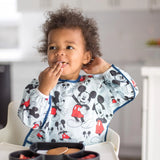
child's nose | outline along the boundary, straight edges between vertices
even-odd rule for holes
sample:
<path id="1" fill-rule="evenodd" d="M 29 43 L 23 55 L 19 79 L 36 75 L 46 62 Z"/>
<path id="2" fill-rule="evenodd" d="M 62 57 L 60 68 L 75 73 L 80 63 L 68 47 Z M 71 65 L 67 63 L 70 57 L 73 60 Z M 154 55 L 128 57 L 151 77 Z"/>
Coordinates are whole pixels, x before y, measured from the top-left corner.
<path id="1" fill-rule="evenodd" d="M 56 53 L 57 56 L 63 56 L 65 53 L 63 49 L 59 49 Z"/>

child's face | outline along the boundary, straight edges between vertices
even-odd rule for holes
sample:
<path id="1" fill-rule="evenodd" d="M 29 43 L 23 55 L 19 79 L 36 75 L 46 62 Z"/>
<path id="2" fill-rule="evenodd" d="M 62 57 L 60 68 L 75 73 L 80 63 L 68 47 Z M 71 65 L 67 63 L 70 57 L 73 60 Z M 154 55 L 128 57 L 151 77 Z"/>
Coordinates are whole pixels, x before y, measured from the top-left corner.
<path id="1" fill-rule="evenodd" d="M 54 66 L 57 62 L 62 62 L 63 72 L 60 78 L 63 79 L 75 80 L 78 78 L 79 74 L 80 71 L 83 65 L 83 64 L 87 64 L 90 60 L 91 58 L 91 54 L 85 50 L 85 43 L 82 32 L 81 31 L 79 28 L 70 29 L 64 28 L 60 29 L 55 29 L 50 31 L 48 37 L 48 49 L 47 53 L 48 57 L 48 62 L 50 67 Z"/>

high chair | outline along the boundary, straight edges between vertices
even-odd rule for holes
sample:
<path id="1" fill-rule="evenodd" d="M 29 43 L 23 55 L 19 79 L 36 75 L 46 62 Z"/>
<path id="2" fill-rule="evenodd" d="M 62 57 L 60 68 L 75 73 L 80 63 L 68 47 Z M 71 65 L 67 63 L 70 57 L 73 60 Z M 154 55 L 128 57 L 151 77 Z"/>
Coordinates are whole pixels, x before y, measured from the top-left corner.
<path id="1" fill-rule="evenodd" d="M 120 135 L 119 137 L 118 133 L 116 133 L 113 129 L 109 128 L 108 127 L 107 138 L 106 136 L 106 141 L 111 143 L 114 149 L 117 156 L 118 156 L 119 152 L 120 142 Z"/>
<path id="2" fill-rule="evenodd" d="M 29 132 L 29 128 L 24 125 L 21 121 L 17 115 L 17 113 L 19 105 L 17 102 L 13 102 L 13 101 L 9 103 L 8 108 L 8 112 L 7 123 L 5 127 L 1 129 L 0 130 L 0 142 L 7 142 L 13 144 L 19 145 L 23 145 L 23 142 L 25 138 L 27 133 Z"/>
<path id="3" fill-rule="evenodd" d="M 85 146 L 86 151 L 87 150 L 91 150 L 97 152 L 101 154 L 101 158 L 104 159 L 105 159 L 105 154 L 106 152 L 110 152 L 111 155 L 116 155 L 116 159 L 120 159 L 118 157 L 119 151 L 120 141 L 120 137 L 113 129 L 109 128 L 108 127 L 108 132 L 106 137 L 106 141 L 99 143 L 94 144 Z"/>
<path id="4" fill-rule="evenodd" d="M 0 142 L 7 142 L 12 144 L 21 145 L 22 145 L 26 136 L 30 129 L 22 123 L 18 116 L 17 115 L 19 104 L 16 102 L 13 101 L 9 103 L 8 108 L 8 114 L 7 123 L 5 127 L 1 129 L 0 130 Z M 118 156 L 119 152 L 120 141 L 120 137 L 113 129 L 109 128 L 108 127 L 108 132 L 107 134 L 106 141 L 111 143 L 117 156 Z"/>

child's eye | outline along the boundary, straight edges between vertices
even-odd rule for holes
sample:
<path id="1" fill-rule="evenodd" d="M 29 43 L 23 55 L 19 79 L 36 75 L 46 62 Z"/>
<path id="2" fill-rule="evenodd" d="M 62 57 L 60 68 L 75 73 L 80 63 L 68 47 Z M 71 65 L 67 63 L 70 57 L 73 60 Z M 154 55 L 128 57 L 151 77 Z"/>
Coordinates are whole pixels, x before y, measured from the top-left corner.
<path id="1" fill-rule="evenodd" d="M 50 45 L 49 50 L 55 50 L 57 48 L 55 46 L 51 46 Z"/>
<path id="2" fill-rule="evenodd" d="M 67 46 L 66 49 L 73 50 L 71 49 L 75 49 L 71 46 Z"/>

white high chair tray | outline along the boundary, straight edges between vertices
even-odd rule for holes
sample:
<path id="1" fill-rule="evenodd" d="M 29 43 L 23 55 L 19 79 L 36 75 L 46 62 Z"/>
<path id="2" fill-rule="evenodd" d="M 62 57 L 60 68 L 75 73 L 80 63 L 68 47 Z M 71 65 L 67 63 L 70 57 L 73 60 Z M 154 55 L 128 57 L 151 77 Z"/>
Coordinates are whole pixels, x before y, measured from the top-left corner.
<path id="1" fill-rule="evenodd" d="M 0 145 L 0 160 L 9 160 L 9 154 L 12 152 L 20 150 L 27 150 L 28 148 L 23 146 L 17 145 L 12 144 L 4 142 L 1 142 Z"/>
<path id="2" fill-rule="evenodd" d="M 111 143 L 107 142 L 103 142 L 103 143 L 87 146 L 86 145 L 85 150 L 88 150 L 98 152 L 100 155 L 100 160 L 119 160 L 118 157 L 117 157 L 115 152 Z M 16 145 L 4 142 L 1 142 L 0 145 L 0 160 L 8 160 L 9 158 L 9 154 L 12 152 L 20 150 L 26 150 L 29 148 L 18 145 Z"/>
<path id="3" fill-rule="evenodd" d="M 103 142 L 103 143 L 96 144 L 87 146 L 85 146 L 85 150 L 88 150 L 98 152 L 100 155 L 100 160 L 119 160 L 119 158 L 117 156 L 111 143 L 107 142 Z"/>

